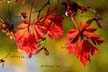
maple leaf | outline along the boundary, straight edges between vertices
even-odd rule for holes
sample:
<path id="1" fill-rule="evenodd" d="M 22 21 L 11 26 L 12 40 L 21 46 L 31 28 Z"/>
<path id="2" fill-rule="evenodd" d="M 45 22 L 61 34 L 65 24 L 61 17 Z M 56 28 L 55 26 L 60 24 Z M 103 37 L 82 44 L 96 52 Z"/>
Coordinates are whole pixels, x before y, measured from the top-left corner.
<path id="1" fill-rule="evenodd" d="M 67 39 L 68 41 L 66 45 L 68 48 L 67 48 L 70 54 L 73 54 L 77 56 L 83 64 L 84 65 L 86 65 L 87 61 L 90 61 L 90 56 L 93 55 L 97 55 L 98 53 L 96 46 L 98 44 L 99 45 L 103 43 L 104 41 L 104 39 L 99 37 L 101 36 L 98 34 L 93 33 L 97 30 L 96 29 L 92 27 L 91 28 L 89 23 L 84 24 L 84 26 L 81 22 L 80 25 L 79 29 L 77 29 L 75 28 L 70 30 L 67 35 Z"/>
<path id="2" fill-rule="evenodd" d="M 18 45 L 19 49 L 24 51 L 29 55 L 31 55 L 32 52 L 38 49 L 39 46 L 38 46 L 37 42 L 38 40 L 43 38 L 44 36 L 44 34 L 42 33 L 44 33 L 41 27 L 42 26 L 40 26 L 37 24 L 33 24 L 29 26 L 29 32 L 28 30 L 28 26 L 29 22 L 30 21 L 26 20 L 24 21 L 20 24 L 18 26 L 19 30 L 15 33 L 15 37 L 17 45 Z"/>
<path id="3" fill-rule="evenodd" d="M 80 49 L 76 51 L 76 54 L 77 56 L 83 64 L 84 65 L 86 65 L 87 61 L 90 61 L 90 54 L 93 55 L 95 55 L 95 57 L 98 53 L 97 48 L 93 45 L 87 40 L 83 40 L 79 39 L 78 48 Z"/>
<path id="4" fill-rule="evenodd" d="M 44 29 L 46 29 L 45 31 L 46 31 L 46 33 L 48 34 L 48 36 L 53 39 L 53 38 L 59 38 L 59 37 L 63 36 L 63 27 L 61 23 L 62 23 L 63 17 L 59 15 L 54 15 L 54 14 L 56 14 L 56 9 L 53 9 L 49 11 L 46 15 L 38 20 L 38 24 L 42 25 L 44 27 Z M 53 14 L 53 15 L 52 15 Z"/>
<path id="5" fill-rule="evenodd" d="M 61 23 L 63 18 L 60 16 L 56 16 L 48 18 L 52 21 L 52 24 L 49 29 L 48 33 L 49 37 L 53 39 L 54 38 L 58 38 L 62 36 L 63 36 L 63 28 Z"/>

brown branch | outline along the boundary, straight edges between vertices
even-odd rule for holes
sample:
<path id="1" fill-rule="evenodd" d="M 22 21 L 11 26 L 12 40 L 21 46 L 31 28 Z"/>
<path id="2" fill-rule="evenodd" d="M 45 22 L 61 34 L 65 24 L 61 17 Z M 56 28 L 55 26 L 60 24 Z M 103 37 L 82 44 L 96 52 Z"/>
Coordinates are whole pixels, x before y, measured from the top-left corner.
<path id="1" fill-rule="evenodd" d="M 75 16 L 71 16 L 71 19 L 75 27 L 75 28 L 79 29 L 78 25 L 74 17 Z"/>
<path id="2" fill-rule="evenodd" d="M 39 19 L 41 11 L 48 5 L 48 8 L 47 13 L 50 9 L 50 0 L 47 0 L 47 1 L 40 9 L 33 12 L 31 13 L 38 12 L 37 19 Z"/>
<path id="3" fill-rule="evenodd" d="M 29 33 L 29 27 L 31 23 L 31 18 L 32 14 L 33 6 L 35 2 L 35 0 L 32 0 L 30 8 L 29 19 L 28 31 Z"/>
<path id="4" fill-rule="evenodd" d="M 86 23 L 90 24 L 94 21 L 96 21 L 98 27 L 101 28 L 102 28 L 101 24 L 98 22 L 104 18 L 100 17 L 97 16 L 97 17 L 91 19 L 86 22 Z"/>

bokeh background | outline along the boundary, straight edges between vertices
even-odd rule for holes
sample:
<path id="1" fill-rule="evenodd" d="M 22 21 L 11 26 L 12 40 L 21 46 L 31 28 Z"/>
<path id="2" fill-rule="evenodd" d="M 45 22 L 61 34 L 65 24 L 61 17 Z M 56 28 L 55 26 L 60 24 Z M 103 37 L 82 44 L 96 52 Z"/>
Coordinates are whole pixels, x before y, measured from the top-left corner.
<path id="1" fill-rule="evenodd" d="M 64 29 L 64 35 L 62 38 L 51 40 L 53 39 L 47 38 L 46 47 L 49 50 L 50 54 L 49 56 L 45 56 L 43 52 L 40 52 L 38 55 L 34 54 L 32 58 L 29 59 L 27 55 L 23 52 L 18 51 L 18 47 L 16 45 L 14 40 L 9 39 L 4 33 L 0 32 L 0 59 L 4 58 L 5 62 L 4 68 L 0 63 L 0 72 L 108 72 L 108 4 L 108 0 L 72 0 L 74 1 L 81 5 L 88 6 L 89 6 L 96 10 L 99 15 L 103 17 L 102 26 L 104 27 L 101 29 L 97 28 L 97 27 L 95 22 L 93 22 L 92 26 L 96 27 L 97 29 L 96 33 L 100 33 L 105 40 L 105 41 L 101 46 L 97 46 L 99 53 L 99 55 L 95 57 L 93 56 L 91 56 L 91 61 L 85 66 L 83 66 L 79 60 L 73 55 L 68 54 L 68 52 L 65 46 L 66 41 L 65 37 L 69 29 L 73 28 L 73 24 L 70 18 L 71 17 L 67 17 L 63 14 L 65 13 L 64 8 L 63 4 L 61 3 L 65 0 L 59 0 L 59 2 L 58 4 L 56 0 L 51 0 L 51 8 L 57 7 L 58 9 L 58 13 L 62 15 L 64 18 L 63 22 L 62 22 Z M 15 28 L 21 21 L 21 17 L 19 17 L 20 13 L 23 12 L 27 12 L 27 14 L 29 14 L 29 10 L 30 2 L 32 0 L 26 0 L 28 1 L 24 4 L 17 3 L 17 5 L 14 1 L 16 0 L 11 0 L 8 4 L 6 0 L 0 0 L 0 16 L 6 21 L 15 25 Z M 78 23 L 82 22 L 84 23 L 89 19 L 93 18 L 94 16 L 94 14 L 89 10 L 81 15 L 79 11 L 76 17 L 76 19 Z M 34 11 L 39 9 L 44 5 L 47 0 L 36 0 L 34 7 Z M 41 17 L 42 16 L 44 15 L 47 8 L 46 6 L 41 13 Z M 32 20 L 34 20 L 37 14 L 38 13 L 33 13 L 32 16 Z"/>

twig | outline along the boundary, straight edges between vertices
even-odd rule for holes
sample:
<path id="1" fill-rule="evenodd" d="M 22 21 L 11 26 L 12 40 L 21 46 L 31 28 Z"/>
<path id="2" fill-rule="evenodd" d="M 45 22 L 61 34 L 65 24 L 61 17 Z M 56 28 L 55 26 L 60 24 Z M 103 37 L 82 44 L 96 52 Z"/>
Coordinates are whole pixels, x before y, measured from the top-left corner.
<path id="1" fill-rule="evenodd" d="M 71 19 L 73 22 L 74 26 L 78 29 L 79 29 L 78 25 L 74 17 L 72 16 L 71 15 Z"/>
<path id="2" fill-rule="evenodd" d="M 0 25 L 4 26 L 3 25 L 5 24 L 3 19 L 0 15 Z"/>
<path id="3" fill-rule="evenodd" d="M 96 10 L 95 10 L 91 8 L 88 9 L 92 11 L 92 12 L 96 14 Z"/>
<path id="4" fill-rule="evenodd" d="M 38 12 L 37 19 L 39 19 L 41 11 L 48 5 L 48 8 L 47 13 L 50 9 L 50 0 L 48 0 L 40 9 L 33 12 L 31 13 Z"/>
<path id="5" fill-rule="evenodd" d="M 29 18 L 28 30 L 29 33 L 29 27 L 31 23 L 31 18 L 33 6 L 35 2 L 35 0 L 32 0 L 30 9 Z"/>
<path id="6" fill-rule="evenodd" d="M 46 38 L 44 42 L 44 47 L 45 47 L 47 40 L 46 42 L 47 38 Z"/>

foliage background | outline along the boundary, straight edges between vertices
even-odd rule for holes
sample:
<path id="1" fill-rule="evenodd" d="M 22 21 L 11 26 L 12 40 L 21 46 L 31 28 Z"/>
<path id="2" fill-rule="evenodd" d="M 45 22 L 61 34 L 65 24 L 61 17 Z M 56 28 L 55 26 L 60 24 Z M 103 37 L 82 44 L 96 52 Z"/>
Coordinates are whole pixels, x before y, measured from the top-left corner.
<path id="1" fill-rule="evenodd" d="M 54 40 L 47 38 L 47 42 L 46 46 L 48 49 L 50 53 L 50 55 L 49 56 L 45 56 L 43 52 L 39 53 L 37 56 L 35 53 L 31 59 L 27 58 L 27 56 L 25 53 L 21 52 L 19 52 L 14 40 L 10 40 L 4 33 L 0 32 L 0 58 L 5 58 L 3 57 L 7 56 L 5 59 L 5 66 L 2 68 L 0 65 L 0 72 L 108 72 L 108 7 L 107 0 L 72 0 L 74 1 L 81 5 L 86 5 L 91 7 L 97 10 L 98 14 L 99 14 L 103 17 L 103 21 L 102 24 L 103 28 L 101 29 L 99 29 L 97 28 L 97 33 L 100 33 L 105 40 L 104 44 L 103 44 L 100 46 L 98 46 L 99 54 L 99 55 L 95 57 L 91 57 L 91 62 L 88 63 L 87 66 L 84 67 L 78 59 L 73 55 L 69 55 L 65 47 L 66 40 L 65 37 L 69 29 L 73 27 L 72 21 L 71 21 L 70 17 L 66 17 L 64 14 L 64 8 L 62 5 L 63 0 L 59 0 L 59 2 L 58 4 L 56 0 L 51 0 L 51 6 L 53 9 L 56 5 L 57 6 L 60 14 L 64 16 L 63 24 L 64 28 L 64 35 L 62 38 Z M 1 15 L 4 19 L 5 20 L 9 19 L 10 23 L 15 24 L 16 27 L 21 21 L 21 18 L 17 16 L 21 13 L 20 12 L 24 11 L 28 13 L 29 13 L 29 9 L 30 3 L 31 0 L 27 0 L 26 4 L 23 5 L 19 3 L 19 4 L 14 3 L 14 0 L 12 0 L 8 5 L 6 1 L 7 0 L 2 0 L 4 1 L 0 1 L 0 17 Z M 89 11 L 81 15 L 78 11 L 78 16 L 77 14 L 76 19 L 79 24 L 81 20 L 84 24 L 85 22 L 85 21 L 93 17 L 94 16 L 92 12 Z M 47 0 L 36 0 L 36 3 L 34 7 L 34 10 L 38 10 L 46 1 Z M 46 8 L 42 11 L 41 16 L 45 14 Z M 33 16 L 32 20 L 35 19 L 36 13 L 33 13 L 32 18 Z M 95 22 L 92 24 L 94 27 L 98 27 L 96 26 Z"/>

